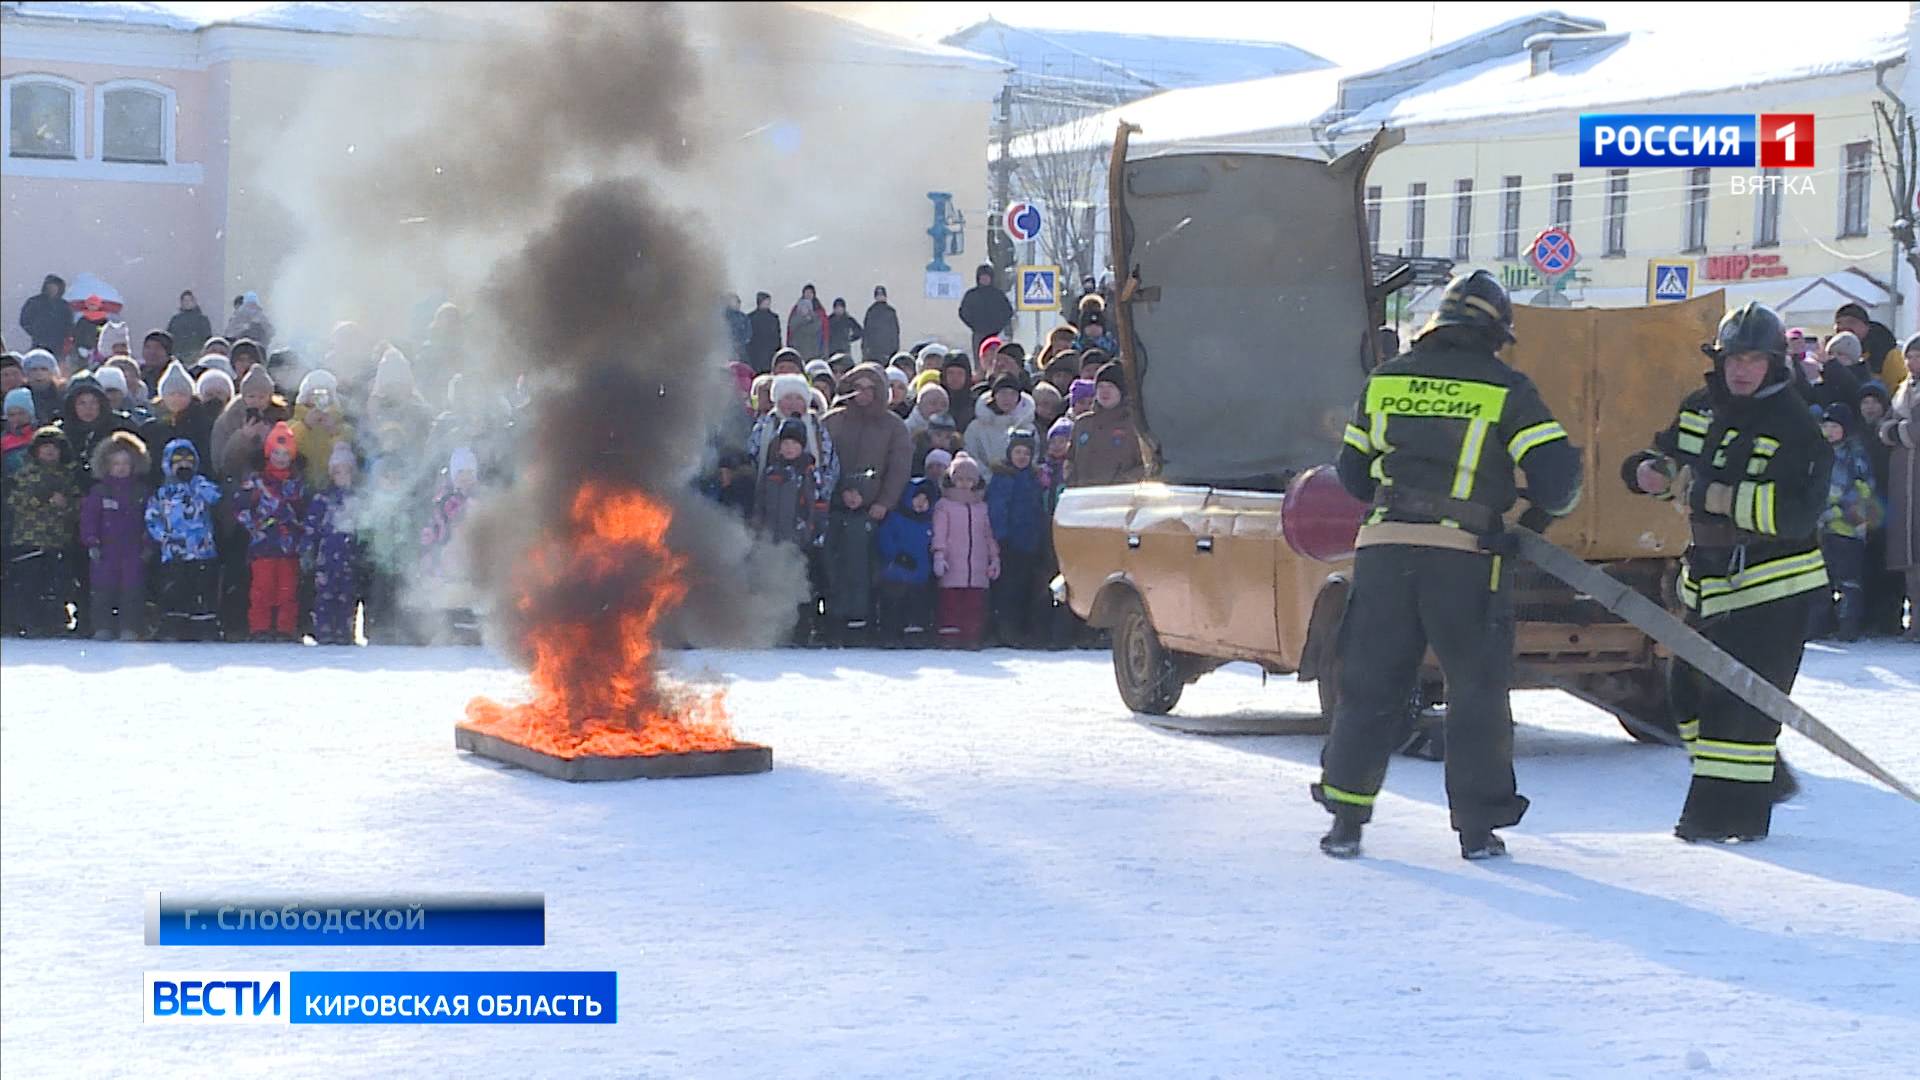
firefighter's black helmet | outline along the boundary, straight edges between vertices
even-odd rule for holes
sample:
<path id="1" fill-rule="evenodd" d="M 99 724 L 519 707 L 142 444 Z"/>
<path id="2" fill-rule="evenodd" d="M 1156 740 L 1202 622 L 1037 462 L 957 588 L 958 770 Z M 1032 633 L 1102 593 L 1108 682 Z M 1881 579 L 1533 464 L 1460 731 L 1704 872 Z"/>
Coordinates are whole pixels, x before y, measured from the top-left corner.
<path id="1" fill-rule="evenodd" d="M 1452 326 L 1476 328 L 1488 333 L 1496 347 L 1514 341 L 1512 303 L 1506 291 L 1490 273 L 1484 270 L 1477 270 L 1456 276 L 1445 287 L 1439 307 L 1420 332 L 1421 336 L 1439 327 Z"/>
<path id="2" fill-rule="evenodd" d="M 1725 315 L 1719 324 L 1715 342 L 1704 349 L 1717 362 L 1728 356 L 1756 351 L 1765 353 L 1778 364 L 1784 365 L 1787 345 L 1786 329 L 1780 316 L 1766 305 L 1751 301 Z"/>

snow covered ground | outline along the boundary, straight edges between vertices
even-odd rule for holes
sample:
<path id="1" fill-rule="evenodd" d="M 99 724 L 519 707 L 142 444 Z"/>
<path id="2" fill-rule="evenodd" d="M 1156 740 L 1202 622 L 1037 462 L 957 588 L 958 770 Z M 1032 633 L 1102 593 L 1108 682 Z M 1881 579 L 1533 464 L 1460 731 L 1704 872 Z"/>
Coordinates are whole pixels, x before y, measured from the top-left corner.
<path id="1" fill-rule="evenodd" d="M 775 747 L 776 771 L 757 777 L 571 786 L 466 760 L 451 748 L 451 727 L 474 692 L 512 693 L 519 677 L 484 650 L 326 649 L 7 642 L 0 660 L 1 1059 L 11 1076 L 905 1076 L 1894 1077 L 1920 1072 L 1920 810 L 1790 733 L 1783 743 L 1807 790 L 1776 815 L 1774 838 L 1745 848 L 1687 847 L 1669 836 L 1687 778 L 1682 753 L 1631 744 L 1610 718 L 1554 692 L 1517 694 L 1519 775 L 1534 810 L 1509 836 L 1513 861 L 1464 864 L 1448 832 L 1439 765 L 1396 759 L 1362 861 L 1334 863 L 1314 848 L 1327 818 L 1307 797 L 1320 739 L 1179 735 L 1128 717 L 1102 654 L 701 653 L 680 663 L 726 677 L 740 734 Z M 143 1027 L 138 1003 L 143 969 L 438 968 L 617 968 L 621 1022 L 615 1027 Z M 142 945 L 144 889 L 208 893 L 535 890 L 547 894 L 549 945 L 540 949 L 162 949 Z M 1920 648 L 1885 645 L 1811 649 L 1798 697 L 1902 776 L 1920 781 Z M 1228 669 L 1191 688 L 1179 714 L 1200 718 L 1313 710 L 1312 687 Z"/>

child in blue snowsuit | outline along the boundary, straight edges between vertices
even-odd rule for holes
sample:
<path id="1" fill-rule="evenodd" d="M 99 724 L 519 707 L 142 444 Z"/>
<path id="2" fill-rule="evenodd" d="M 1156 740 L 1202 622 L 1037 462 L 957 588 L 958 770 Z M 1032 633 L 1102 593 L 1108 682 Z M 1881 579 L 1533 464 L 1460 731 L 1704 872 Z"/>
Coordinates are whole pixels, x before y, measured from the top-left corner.
<path id="1" fill-rule="evenodd" d="M 346 505 L 352 494 L 359 466 L 351 445 L 344 440 L 335 443 L 328 461 L 329 487 L 312 498 L 307 510 L 307 555 L 312 565 L 314 638 L 321 645 L 354 645 L 354 615 L 360 599 L 360 564 L 363 550 Z"/>
<path id="2" fill-rule="evenodd" d="M 170 440 L 163 451 L 161 465 L 165 480 L 147 500 L 145 510 L 146 531 L 158 547 L 160 562 L 157 575 L 157 592 L 161 618 L 160 635 L 164 640 L 203 641 L 215 639 L 219 622 L 216 607 L 219 563 L 215 543 L 214 508 L 222 496 L 217 484 L 199 472 L 199 453 L 191 440 L 183 437 Z"/>
<path id="3" fill-rule="evenodd" d="M 889 648 L 921 645 L 932 618 L 933 591 L 931 570 L 932 508 L 937 488 L 924 477 L 910 482 L 895 513 L 888 515 L 878 526 L 875 540 L 879 564 L 877 614 L 880 646 Z"/>
<path id="4" fill-rule="evenodd" d="M 1043 559 L 1051 521 L 1045 503 L 1047 491 L 1036 465 L 1037 437 L 1033 430 L 1022 426 L 1010 432 L 1005 462 L 995 468 L 986 499 L 994 536 L 1000 548 L 1001 573 L 991 586 L 990 600 L 994 626 L 1002 647 L 1025 647 L 1033 643 L 1037 632 L 1045 630 L 1036 614 L 1046 581 L 1036 581 Z"/>
<path id="5" fill-rule="evenodd" d="M 1821 427 L 1834 452 L 1829 482 L 1828 505 L 1820 521 L 1819 543 L 1833 591 L 1838 594 L 1837 617 L 1839 641 L 1852 642 L 1860 637 L 1864 613 L 1865 556 L 1869 531 L 1880 526 L 1879 504 L 1870 461 L 1853 428 L 1855 415 L 1847 405 L 1835 402 L 1824 409 Z M 1813 605 L 1809 637 L 1824 637 L 1833 630 L 1836 619 L 1835 605 L 1831 601 Z"/>

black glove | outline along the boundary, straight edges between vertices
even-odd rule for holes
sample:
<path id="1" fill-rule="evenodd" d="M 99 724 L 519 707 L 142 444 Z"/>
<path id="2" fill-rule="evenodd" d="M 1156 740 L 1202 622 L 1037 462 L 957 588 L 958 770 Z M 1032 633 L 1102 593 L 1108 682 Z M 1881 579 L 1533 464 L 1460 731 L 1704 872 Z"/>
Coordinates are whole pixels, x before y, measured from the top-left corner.
<path id="1" fill-rule="evenodd" d="M 1544 534 L 1551 526 L 1554 520 L 1553 516 L 1541 507 L 1530 504 L 1527 510 L 1522 513 L 1517 521 L 1518 526 L 1538 534 Z"/>

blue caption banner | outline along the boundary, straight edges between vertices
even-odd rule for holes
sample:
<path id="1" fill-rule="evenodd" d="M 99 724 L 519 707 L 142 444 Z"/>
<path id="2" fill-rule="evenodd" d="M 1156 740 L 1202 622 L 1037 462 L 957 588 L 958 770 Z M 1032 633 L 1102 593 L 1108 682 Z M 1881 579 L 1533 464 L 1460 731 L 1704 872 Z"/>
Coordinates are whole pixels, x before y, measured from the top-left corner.
<path id="1" fill-rule="evenodd" d="M 151 971 L 144 973 L 144 1023 L 173 1025 L 238 1024 L 612 1024 L 617 1022 L 617 973 L 610 971 L 371 971 L 365 972 Z"/>
<path id="2" fill-rule="evenodd" d="M 1579 123 L 1580 166 L 1585 167 L 1697 167 L 1754 166 L 1757 159 L 1757 117 L 1753 114 L 1582 114 Z"/>
<path id="3" fill-rule="evenodd" d="M 293 1024 L 611 1024 L 617 1022 L 617 973 L 612 971 L 316 972 L 291 971 L 289 978 L 289 1022 Z"/>
<path id="4" fill-rule="evenodd" d="M 193 896 L 150 891 L 147 898 L 146 944 L 172 946 L 544 946 L 544 895 L 539 893 L 403 894 L 336 896 Z"/>

